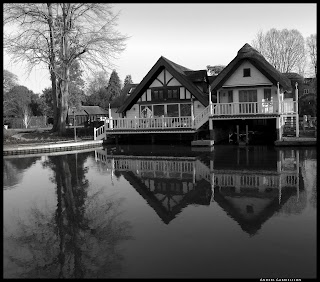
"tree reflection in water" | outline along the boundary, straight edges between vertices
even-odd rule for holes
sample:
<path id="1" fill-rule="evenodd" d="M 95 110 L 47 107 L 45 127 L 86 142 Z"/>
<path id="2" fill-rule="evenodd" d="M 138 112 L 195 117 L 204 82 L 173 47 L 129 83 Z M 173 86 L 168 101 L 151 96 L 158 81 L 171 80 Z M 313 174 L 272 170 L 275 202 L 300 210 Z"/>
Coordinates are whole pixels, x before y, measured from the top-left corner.
<path id="1" fill-rule="evenodd" d="M 48 209 L 41 209 L 35 206 L 30 210 L 29 221 L 18 219 L 18 229 L 6 239 L 5 251 L 10 262 L 14 267 L 14 278 L 104 278 L 116 276 L 121 270 L 121 263 L 122 257 L 117 248 L 120 242 L 131 239 L 130 232 L 131 227 L 129 223 L 121 219 L 121 207 L 122 199 L 108 198 L 104 197 L 102 188 L 92 194 L 88 193 L 89 184 L 85 176 L 87 170 L 83 167 L 87 157 L 87 154 L 72 154 L 74 155 L 51 156 L 42 164 L 53 169 L 54 175 L 52 181 L 56 183 L 57 199 L 57 207 L 54 213 Z"/>

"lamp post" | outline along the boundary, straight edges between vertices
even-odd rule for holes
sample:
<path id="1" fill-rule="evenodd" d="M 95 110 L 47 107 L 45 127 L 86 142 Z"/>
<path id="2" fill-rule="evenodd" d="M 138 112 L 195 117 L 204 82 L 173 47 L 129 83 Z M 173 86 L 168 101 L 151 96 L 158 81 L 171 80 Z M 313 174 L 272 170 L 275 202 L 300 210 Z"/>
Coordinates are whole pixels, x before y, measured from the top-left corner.
<path id="1" fill-rule="evenodd" d="M 74 106 L 72 109 L 74 121 L 73 123 L 74 127 L 74 138 L 75 142 L 77 142 L 76 137 L 76 125 L 75 112 L 76 108 Z"/>

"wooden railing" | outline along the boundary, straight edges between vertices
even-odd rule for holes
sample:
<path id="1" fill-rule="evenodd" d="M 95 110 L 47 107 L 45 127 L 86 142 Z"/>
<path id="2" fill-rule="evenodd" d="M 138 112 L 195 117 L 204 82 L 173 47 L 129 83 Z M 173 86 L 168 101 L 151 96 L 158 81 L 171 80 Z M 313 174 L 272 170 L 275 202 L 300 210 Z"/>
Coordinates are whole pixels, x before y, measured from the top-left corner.
<path id="1" fill-rule="evenodd" d="M 291 114 L 296 113 L 297 109 L 296 108 L 296 101 L 284 101 L 280 103 L 280 108 L 278 102 L 250 102 L 218 103 L 213 103 L 212 106 L 212 112 L 211 110 L 213 116 L 220 115 L 243 115 L 254 114 L 252 115 L 259 114 Z"/>
<path id="2" fill-rule="evenodd" d="M 155 118 L 130 118 L 132 119 L 125 118 L 121 118 L 109 119 L 109 122 L 107 124 L 107 130 L 115 130 L 119 129 L 132 130 L 155 129 L 166 129 L 189 128 L 193 128 L 193 123 L 191 117 L 157 117 Z"/>
<path id="3" fill-rule="evenodd" d="M 215 186 L 223 188 L 224 187 L 247 188 L 258 188 L 263 190 L 270 188 L 279 189 L 279 187 L 297 187 L 298 183 L 298 176 L 296 171 L 290 172 L 284 172 L 272 174 L 256 173 L 241 173 L 237 172 L 231 173 L 221 172 L 217 170 L 210 172 L 210 169 L 199 160 L 169 160 L 161 159 L 157 160 L 143 159 L 136 159 L 114 158 L 112 155 L 108 156 L 103 152 L 96 151 L 96 160 L 106 164 L 109 169 L 120 171 L 131 171 L 141 177 L 161 178 L 190 179 L 194 177 L 195 182 L 203 179 L 211 183 L 211 177 L 213 176 Z"/>
<path id="4" fill-rule="evenodd" d="M 105 124 L 103 125 L 98 128 L 94 128 L 94 140 L 100 140 L 104 138 L 105 138 L 105 131 L 106 127 L 105 125 L 107 124 Z"/>
<path id="5" fill-rule="evenodd" d="M 167 117 L 141 118 L 116 118 L 107 119 L 105 125 L 95 130 L 95 136 L 96 139 L 101 137 L 101 134 L 105 136 L 105 131 L 114 130 L 133 130 L 156 129 L 162 130 L 167 129 L 171 129 L 188 128 L 197 129 L 205 123 L 209 118 L 209 116 L 230 115 L 228 116 L 237 115 L 245 115 L 268 114 L 295 114 L 297 110 L 297 103 L 294 101 L 287 101 L 283 102 L 280 102 L 280 108 L 278 102 L 245 102 L 241 103 L 237 102 L 233 103 L 214 103 L 205 108 L 204 110 L 193 119 L 191 116 L 185 117 Z"/>

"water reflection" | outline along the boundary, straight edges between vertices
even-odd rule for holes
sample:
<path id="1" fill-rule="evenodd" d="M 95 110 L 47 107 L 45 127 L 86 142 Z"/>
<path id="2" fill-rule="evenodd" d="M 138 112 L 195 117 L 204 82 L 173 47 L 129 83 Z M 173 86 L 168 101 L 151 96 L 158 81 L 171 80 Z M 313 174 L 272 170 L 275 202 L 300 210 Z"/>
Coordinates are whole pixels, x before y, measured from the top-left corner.
<path id="1" fill-rule="evenodd" d="M 116 146 L 77 152 L 4 157 L 4 162 L 8 164 L 4 177 L 12 180 L 16 172 L 20 172 L 21 178 L 7 183 L 4 192 L 4 278 L 167 278 L 171 277 L 228 278 L 233 277 L 252 278 L 263 277 L 302 278 L 315 277 L 316 273 L 316 201 L 317 197 L 316 170 L 317 164 L 315 148 L 278 148 L 262 146 L 217 146 L 208 151 L 195 150 L 187 146 L 129 146 Z"/>
<path id="2" fill-rule="evenodd" d="M 128 222 L 123 220 L 120 215 L 122 200 L 109 197 L 103 197 L 101 188 L 93 193 L 88 193 L 89 183 L 86 176 L 88 169 L 85 165 L 86 160 L 92 153 L 49 156 L 42 162 L 43 168 L 49 168 L 54 172 L 51 181 L 55 184 L 57 205 L 54 211 L 48 208 L 40 208 L 35 205 L 29 209 L 27 219 L 17 218 L 18 225 L 13 233 L 5 232 L 5 256 L 12 270 L 6 269 L 7 277 L 24 278 L 103 278 L 111 276 L 120 271 L 122 255 L 116 250 L 119 243 L 130 238 L 130 226 Z"/>
<path id="3" fill-rule="evenodd" d="M 23 177 L 23 172 L 35 164 L 36 161 L 40 159 L 40 157 L 31 157 L 29 158 L 15 158 L 9 159 L 11 158 L 4 159 L 3 166 L 3 186 L 4 190 L 14 188 L 14 186 L 21 182 Z"/>
<path id="4" fill-rule="evenodd" d="M 307 200 L 304 183 L 307 177 L 303 175 L 306 150 L 302 151 L 290 149 L 271 148 L 264 146 L 241 147 L 235 146 L 217 146 L 211 153 L 195 154 L 190 151 L 184 151 L 184 156 L 174 157 L 162 150 L 148 149 L 144 147 L 118 146 L 95 150 L 95 160 L 100 163 L 104 163 L 107 170 L 111 172 L 111 177 L 116 174 L 121 175 L 129 182 L 154 210 L 165 224 L 169 224 L 187 205 L 209 205 L 214 201 L 246 232 L 250 235 L 255 235 L 261 228 L 264 223 L 276 213 L 300 213 L 306 206 Z M 312 160 L 312 155 L 307 158 Z"/>

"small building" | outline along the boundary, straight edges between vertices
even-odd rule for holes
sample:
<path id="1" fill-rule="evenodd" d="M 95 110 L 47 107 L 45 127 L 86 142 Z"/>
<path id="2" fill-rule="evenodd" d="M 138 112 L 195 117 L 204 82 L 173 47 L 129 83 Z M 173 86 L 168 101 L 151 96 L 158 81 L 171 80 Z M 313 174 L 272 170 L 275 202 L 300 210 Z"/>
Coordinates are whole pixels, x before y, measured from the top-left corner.
<path id="1" fill-rule="evenodd" d="M 109 118 L 108 111 L 104 109 L 99 106 L 85 106 L 81 105 L 79 109 L 75 109 L 75 113 L 74 113 L 72 108 L 69 108 L 68 112 L 67 123 L 69 125 L 74 125 L 74 115 L 76 118 L 76 125 L 79 126 L 84 126 L 89 121 L 91 122 L 100 120 L 100 117 Z"/>

